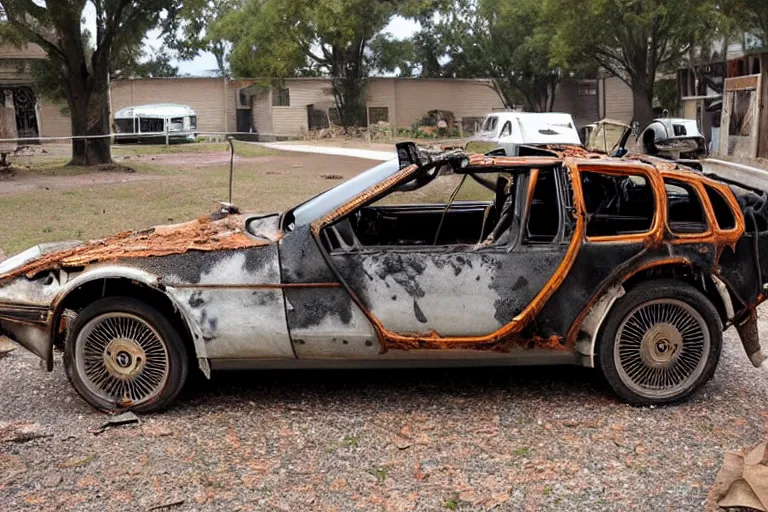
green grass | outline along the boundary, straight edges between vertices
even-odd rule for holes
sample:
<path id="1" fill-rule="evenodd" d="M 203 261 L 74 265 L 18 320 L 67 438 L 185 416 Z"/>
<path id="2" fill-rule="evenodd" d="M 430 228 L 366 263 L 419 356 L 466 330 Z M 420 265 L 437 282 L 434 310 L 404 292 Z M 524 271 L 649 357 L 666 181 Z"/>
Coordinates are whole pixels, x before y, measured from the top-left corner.
<path id="1" fill-rule="evenodd" d="M 135 166 L 139 176 L 126 175 L 127 183 L 88 185 L 65 189 L 41 189 L 13 194 L 0 195 L 0 248 L 9 256 L 37 243 L 64 240 L 101 238 L 121 231 L 144 228 L 153 225 L 180 222 L 211 213 L 218 207 L 217 201 L 226 201 L 228 193 L 228 168 L 224 166 L 203 167 L 199 169 L 183 169 L 144 163 Z M 234 183 L 234 202 L 245 211 L 271 212 L 280 211 L 299 203 L 311 196 L 338 183 L 323 179 L 308 169 L 293 170 L 280 175 L 266 174 L 276 166 L 264 167 L 252 166 L 236 169 Z"/>
<path id="2" fill-rule="evenodd" d="M 388 470 L 380 467 L 376 467 L 368 470 L 368 473 L 375 477 L 379 485 L 383 485 L 388 475 Z"/>

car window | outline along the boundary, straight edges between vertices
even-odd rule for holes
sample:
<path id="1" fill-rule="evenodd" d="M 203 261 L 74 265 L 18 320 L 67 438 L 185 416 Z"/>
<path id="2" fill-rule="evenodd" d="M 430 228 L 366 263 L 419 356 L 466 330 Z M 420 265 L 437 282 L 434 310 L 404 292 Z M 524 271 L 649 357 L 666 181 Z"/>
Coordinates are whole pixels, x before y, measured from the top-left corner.
<path id="1" fill-rule="evenodd" d="M 709 186 L 705 186 L 705 188 L 714 212 L 716 221 L 720 229 L 725 230 L 729 230 L 735 228 L 736 223 L 733 211 L 721 193 Z"/>
<path id="2" fill-rule="evenodd" d="M 501 137 L 507 137 L 512 135 L 512 125 L 510 121 L 506 121 L 501 131 L 500 136 Z"/>
<path id="3" fill-rule="evenodd" d="M 531 243 L 550 243 L 554 241 L 559 231 L 561 218 L 555 174 L 552 169 L 539 171 L 534 187 L 528 211 L 526 242 Z"/>
<path id="4" fill-rule="evenodd" d="M 486 120 L 483 127 L 483 131 L 495 131 L 498 121 L 498 117 L 494 116 L 489 116 Z"/>
<path id="5" fill-rule="evenodd" d="M 612 175 L 595 172 L 587 172 L 581 171 L 581 180 L 587 216 L 586 234 L 591 237 L 625 235 L 643 233 L 650 230 L 655 216 L 655 202 L 652 189 L 646 178 L 640 174 Z"/>
<path id="6" fill-rule="evenodd" d="M 667 196 L 667 208 L 668 222 L 670 229 L 673 233 L 702 233 L 707 231 L 708 227 L 704 211 L 698 193 L 692 185 L 684 182 L 672 179 L 664 179 Z"/>

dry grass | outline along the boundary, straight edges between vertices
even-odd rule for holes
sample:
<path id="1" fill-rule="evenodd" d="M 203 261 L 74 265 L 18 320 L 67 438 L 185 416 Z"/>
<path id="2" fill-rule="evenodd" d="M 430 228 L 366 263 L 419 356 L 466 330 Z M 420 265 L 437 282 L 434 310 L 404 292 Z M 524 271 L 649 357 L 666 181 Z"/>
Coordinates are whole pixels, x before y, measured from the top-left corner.
<path id="1" fill-rule="evenodd" d="M 0 195 L 0 249 L 10 256 L 36 243 L 75 239 L 95 239 L 121 231 L 144 228 L 152 225 L 184 221 L 213 212 L 219 201 L 226 201 L 228 192 L 228 165 L 194 166 L 196 154 L 192 154 L 188 165 L 172 164 L 143 160 L 124 162 L 137 170 L 134 175 L 126 175 L 126 183 L 91 185 L 83 179 L 97 172 L 86 168 L 62 167 L 67 157 L 45 155 L 24 158 L 35 164 L 25 162 L 16 179 L 37 175 L 53 176 L 64 181 L 76 178 L 85 182 L 81 185 L 43 188 L 17 193 Z M 366 160 L 277 152 L 257 146 L 238 145 L 239 155 L 250 158 L 236 166 L 234 194 L 234 202 L 244 210 L 264 212 L 281 211 L 341 182 L 320 177 L 330 171 L 346 179 L 375 164 Z M 173 149 L 198 147 L 204 144 L 169 146 Z M 214 149 L 215 144 L 209 144 L 207 149 Z M 0 179 L 0 190 L 5 182 Z M 118 148 L 117 154 L 126 148 Z M 151 146 L 136 148 L 143 150 Z"/>

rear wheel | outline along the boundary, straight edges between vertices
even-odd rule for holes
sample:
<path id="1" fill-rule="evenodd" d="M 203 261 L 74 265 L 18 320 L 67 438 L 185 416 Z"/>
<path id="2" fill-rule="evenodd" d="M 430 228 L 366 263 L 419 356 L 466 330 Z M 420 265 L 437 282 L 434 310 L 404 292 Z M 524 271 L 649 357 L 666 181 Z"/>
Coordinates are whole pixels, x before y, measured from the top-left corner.
<path id="1" fill-rule="evenodd" d="M 96 408 L 104 410 L 133 410 L 139 412 L 153 412 L 167 407 L 178 395 L 186 381 L 188 370 L 188 358 L 183 340 L 177 331 L 163 315 L 145 303 L 129 297 L 113 297 L 96 301 L 80 312 L 71 327 L 65 349 L 64 362 L 69 380 L 80 396 Z"/>
<path id="2" fill-rule="evenodd" d="M 718 312 L 706 296 L 696 289 L 684 283 L 671 280 L 659 280 L 642 283 L 629 291 L 614 307 L 601 330 L 597 358 L 598 365 L 610 387 L 627 402 L 639 405 L 664 404 L 684 399 L 702 387 L 712 376 L 719 360 L 722 343 L 722 326 Z"/>

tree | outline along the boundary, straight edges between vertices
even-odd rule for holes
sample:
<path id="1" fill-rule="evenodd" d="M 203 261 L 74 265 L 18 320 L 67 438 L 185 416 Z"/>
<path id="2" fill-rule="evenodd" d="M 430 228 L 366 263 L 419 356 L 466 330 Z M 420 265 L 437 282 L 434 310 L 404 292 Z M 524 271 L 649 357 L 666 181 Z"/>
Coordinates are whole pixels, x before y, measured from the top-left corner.
<path id="1" fill-rule="evenodd" d="M 572 0 L 544 0 L 551 17 L 557 23 L 551 28 L 557 33 L 553 43 L 553 62 L 557 64 L 592 61 L 620 78 L 632 88 L 635 120 L 644 126 L 653 119 L 654 82 L 659 72 L 675 69 L 688 50 L 704 37 L 712 28 L 714 4 L 709 0 L 700 0 L 693 2 L 658 0 L 585 0 L 577 3 Z"/>
<path id="2" fill-rule="evenodd" d="M 164 29 L 166 33 L 164 40 L 168 48 L 176 51 L 182 60 L 191 60 L 203 52 L 209 52 L 215 57 L 217 65 L 216 74 L 220 76 L 230 76 L 230 70 L 228 61 L 232 46 L 229 41 L 215 36 L 212 32 L 212 28 L 231 12 L 242 7 L 245 0 L 185 0 L 176 15 L 166 20 Z"/>
<path id="3" fill-rule="evenodd" d="M 166 78 L 179 76 L 179 68 L 172 64 L 173 57 L 165 51 L 159 50 L 148 52 L 144 47 L 143 42 L 130 46 L 114 56 L 110 64 L 110 78 L 114 80 L 137 78 Z"/>
<path id="4" fill-rule="evenodd" d="M 422 64 L 422 76 L 440 76 L 466 78 L 491 78 L 493 87 L 507 108 L 521 104 L 529 111 L 541 112 L 552 111 L 557 86 L 565 71 L 565 66 L 556 67 L 550 66 L 550 52 L 552 32 L 541 0 L 458 0 L 443 6 L 439 15 L 427 20 L 421 33 L 414 39 Z"/>
<path id="5" fill-rule="evenodd" d="M 44 76 L 58 85 L 70 113 L 73 136 L 97 136 L 109 134 L 108 90 L 110 65 L 113 56 L 142 40 L 149 29 L 158 25 L 163 16 L 173 16 L 180 0 L 54 0 L 41 4 L 33 0 L 0 0 L 6 21 L 0 27 L 0 37 L 15 42 L 29 42 L 39 45 L 48 55 Z M 95 165 L 111 163 L 111 146 L 109 137 L 91 139 L 72 139 L 72 165 Z M 96 33 L 92 34 L 83 29 L 81 21 L 84 17 L 84 10 L 89 3 L 96 9 Z"/>
<path id="6" fill-rule="evenodd" d="M 331 77 L 334 99 L 343 127 L 364 126 L 366 121 L 365 102 L 367 79 L 375 59 L 371 43 L 395 15 L 413 15 L 428 10 L 432 2 L 425 0 L 385 0 L 372 2 L 367 0 L 246 0 L 242 8 L 231 12 L 213 27 L 212 34 L 232 42 L 230 60 L 233 74 L 237 76 L 281 78 L 321 74 Z"/>

